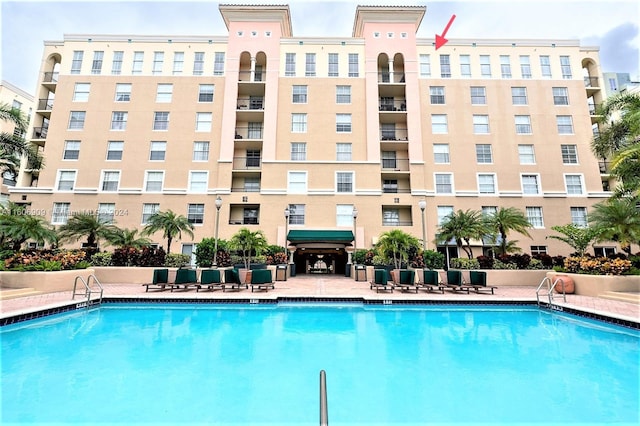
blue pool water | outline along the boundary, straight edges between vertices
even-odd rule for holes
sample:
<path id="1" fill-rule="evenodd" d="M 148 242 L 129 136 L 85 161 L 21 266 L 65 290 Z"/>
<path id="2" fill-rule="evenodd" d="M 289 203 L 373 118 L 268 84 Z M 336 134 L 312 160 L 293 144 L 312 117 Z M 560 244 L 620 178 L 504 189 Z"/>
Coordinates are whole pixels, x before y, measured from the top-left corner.
<path id="1" fill-rule="evenodd" d="M 285 305 L 106 305 L 98 309 L 61 315 L 2 328 L 1 379 L 1 424 L 110 424 L 307 425 L 318 424 L 318 378 L 321 368 L 327 372 L 329 425 L 520 424 L 638 424 L 640 420 L 640 332 L 530 307 L 497 307 L 318 305 Z"/>

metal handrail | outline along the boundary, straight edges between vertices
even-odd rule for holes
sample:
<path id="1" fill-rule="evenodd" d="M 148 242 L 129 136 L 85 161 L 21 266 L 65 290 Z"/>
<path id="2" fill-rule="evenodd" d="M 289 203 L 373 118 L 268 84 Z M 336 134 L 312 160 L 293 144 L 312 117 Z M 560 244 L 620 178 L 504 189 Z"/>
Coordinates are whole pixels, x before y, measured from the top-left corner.
<path id="1" fill-rule="evenodd" d="M 328 412 L 327 397 L 326 374 L 325 370 L 320 370 L 320 384 L 319 388 L 320 392 L 320 426 L 328 426 Z"/>
<path id="2" fill-rule="evenodd" d="M 566 302 L 566 295 L 564 282 L 561 277 L 557 277 L 555 281 L 552 283 L 550 278 L 545 276 L 539 285 L 536 290 L 537 304 L 540 305 L 540 291 L 545 283 L 547 284 L 547 291 L 548 303 L 551 307 L 553 305 L 552 300 L 554 299 L 553 292 L 558 282 L 562 282 L 562 288 L 563 302 L 567 303 Z"/>
<path id="3" fill-rule="evenodd" d="M 72 300 L 75 300 L 75 296 L 83 293 L 76 293 L 78 278 L 81 281 L 85 288 L 85 292 L 84 294 L 87 299 L 87 308 L 89 305 L 90 300 L 93 292 L 90 285 L 91 284 L 91 280 L 93 277 L 93 280 L 100 290 L 99 295 L 98 303 L 100 304 L 102 301 L 104 288 L 94 274 L 89 274 L 86 282 L 83 277 L 79 275 L 75 277 L 72 298 Z"/>

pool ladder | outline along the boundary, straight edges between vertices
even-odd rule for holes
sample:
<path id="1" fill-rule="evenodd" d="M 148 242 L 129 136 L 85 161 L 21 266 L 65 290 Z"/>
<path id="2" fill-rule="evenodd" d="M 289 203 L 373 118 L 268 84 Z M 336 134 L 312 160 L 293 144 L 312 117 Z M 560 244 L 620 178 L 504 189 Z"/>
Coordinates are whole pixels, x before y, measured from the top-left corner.
<path id="1" fill-rule="evenodd" d="M 84 307 L 88 308 L 90 306 L 92 294 L 99 293 L 99 297 L 96 304 L 101 304 L 103 296 L 103 287 L 97 278 L 93 274 L 89 274 L 86 281 L 83 277 L 79 275 L 75 277 L 72 298 L 74 301 L 76 296 L 84 296 L 86 299 L 86 304 Z M 83 288 L 78 288 L 78 279 L 83 284 Z M 92 278 L 97 288 L 91 288 Z"/>
<path id="2" fill-rule="evenodd" d="M 537 302 L 538 306 L 542 306 L 541 305 L 540 295 L 541 291 L 546 291 L 548 299 L 548 306 L 552 309 L 558 305 L 554 305 L 553 300 L 561 295 L 564 303 L 566 303 L 566 297 L 564 281 L 561 277 L 557 277 L 553 283 L 549 277 L 545 277 L 537 288 L 536 291 Z M 562 283 L 561 287 L 563 292 L 554 294 L 554 290 L 556 286 L 559 282 Z M 543 287 L 546 283 L 546 289 L 543 290 Z"/>
<path id="3" fill-rule="evenodd" d="M 320 426 L 328 426 L 328 415 L 327 396 L 326 379 L 326 375 L 325 370 L 320 370 L 320 388 L 319 386 L 320 393 Z"/>

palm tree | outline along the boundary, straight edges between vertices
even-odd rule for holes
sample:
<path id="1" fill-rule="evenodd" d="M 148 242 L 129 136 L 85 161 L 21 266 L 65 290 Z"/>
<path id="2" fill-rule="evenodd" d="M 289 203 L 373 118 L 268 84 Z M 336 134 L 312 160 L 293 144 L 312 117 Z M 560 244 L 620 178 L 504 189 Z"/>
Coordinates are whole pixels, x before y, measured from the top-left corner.
<path id="1" fill-rule="evenodd" d="M 22 244 L 29 240 L 33 240 L 40 244 L 47 242 L 51 243 L 57 241 L 57 233 L 45 221 L 43 217 L 23 214 L 18 215 L 2 214 L 0 218 L 0 246 L 5 244 L 13 250 L 16 251 L 20 250 Z"/>
<path id="2" fill-rule="evenodd" d="M 100 239 L 109 240 L 116 227 L 103 219 L 99 215 L 88 213 L 81 213 L 72 216 L 67 222 L 59 228 L 59 236 L 61 241 L 66 241 L 75 242 L 82 238 L 86 237 L 86 247 L 97 247 L 97 244 Z"/>
<path id="3" fill-rule="evenodd" d="M 481 239 L 486 233 L 486 227 L 482 217 L 482 213 L 475 210 L 458 210 L 445 217 L 439 228 L 439 237 L 445 241 L 455 239 L 458 249 L 462 249 L 467 255 L 469 259 L 473 258 L 473 253 L 470 244 L 470 239 Z M 462 244 L 465 242 L 466 246 Z"/>
<path id="4" fill-rule="evenodd" d="M 126 228 L 124 229 L 119 228 L 115 228 L 110 236 L 109 235 L 108 242 L 117 247 L 134 247 L 139 248 L 144 246 L 148 246 L 151 242 L 150 238 L 142 237 L 138 237 L 137 234 L 140 230 L 136 229 L 131 230 Z"/>
<path id="5" fill-rule="evenodd" d="M 25 156 L 32 169 L 38 169 L 42 167 L 42 157 L 38 155 L 37 148 L 32 148 L 28 142 L 22 136 L 26 131 L 28 127 L 28 121 L 24 115 L 20 110 L 5 103 L 0 103 L 0 120 L 14 124 L 16 130 L 12 133 L 4 132 L 0 132 L 0 162 L 2 172 L 10 171 L 18 165 L 21 157 Z"/>
<path id="6" fill-rule="evenodd" d="M 194 237 L 193 231 L 194 227 L 185 216 L 176 214 L 171 210 L 164 212 L 157 212 L 150 217 L 142 232 L 141 236 L 148 236 L 153 234 L 158 231 L 163 231 L 163 238 L 167 239 L 167 254 L 170 253 L 171 242 L 176 238 L 181 239 L 183 232 L 192 238 Z"/>
<path id="7" fill-rule="evenodd" d="M 516 208 L 512 207 L 501 207 L 494 213 L 485 217 L 485 223 L 488 231 L 500 237 L 500 250 L 501 254 L 506 254 L 508 251 L 509 245 L 507 241 L 507 234 L 512 231 L 516 232 L 531 238 L 528 229 L 532 227 L 524 213 Z"/>
<path id="8" fill-rule="evenodd" d="M 403 263 L 407 262 L 410 249 L 413 247 L 418 250 L 420 246 L 419 240 L 411 235 L 400 230 L 396 229 L 382 233 L 376 246 L 381 255 L 392 259 L 395 268 L 400 269 Z"/>
<path id="9" fill-rule="evenodd" d="M 231 248 L 240 251 L 246 269 L 250 269 L 252 254 L 258 255 L 267 248 L 268 245 L 265 234 L 260 230 L 251 232 L 248 228 L 244 227 L 234 234 L 229 242 Z"/>
<path id="10" fill-rule="evenodd" d="M 589 218 L 589 222 L 597 231 L 597 241 L 611 241 L 619 243 L 622 249 L 629 254 L 631 253 L 631 244 L 640 241 L 640 212 L 637 207 L 638 198 L 610 198 L 608 200 L 595 204 Z"/>

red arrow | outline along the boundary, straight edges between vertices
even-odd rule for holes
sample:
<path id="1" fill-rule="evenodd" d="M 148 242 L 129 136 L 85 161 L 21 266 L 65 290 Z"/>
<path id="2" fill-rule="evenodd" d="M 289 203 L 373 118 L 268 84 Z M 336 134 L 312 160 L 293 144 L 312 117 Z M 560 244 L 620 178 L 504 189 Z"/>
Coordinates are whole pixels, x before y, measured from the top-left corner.
<path id="1" fill-rule="evenodd" d="M 456 17 L 455 13 L 450 19 L 444 30 L 441 35 L 436 34 L 435 37 L 435 48 L 436 50 L 443 46 L 444 44 L 448 42 L 448 41 L 445 37 L 452 23 Z"/>

